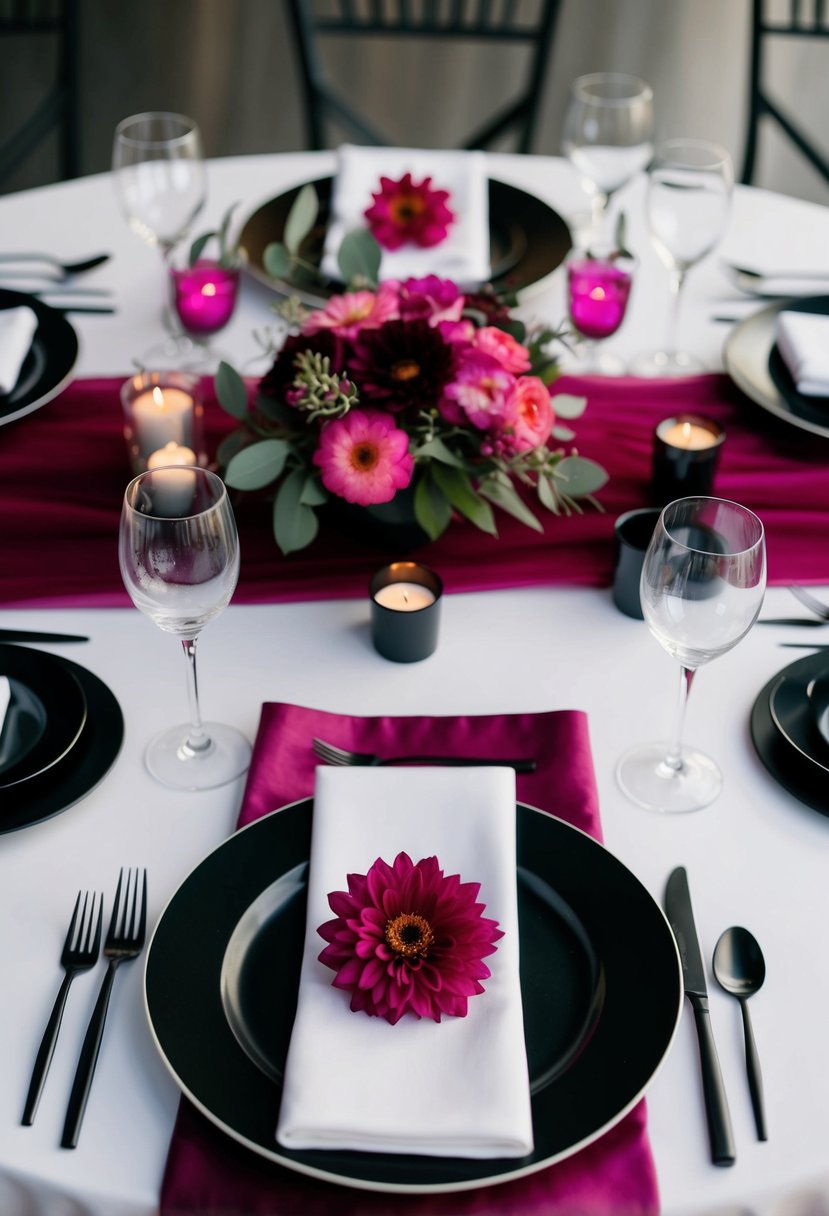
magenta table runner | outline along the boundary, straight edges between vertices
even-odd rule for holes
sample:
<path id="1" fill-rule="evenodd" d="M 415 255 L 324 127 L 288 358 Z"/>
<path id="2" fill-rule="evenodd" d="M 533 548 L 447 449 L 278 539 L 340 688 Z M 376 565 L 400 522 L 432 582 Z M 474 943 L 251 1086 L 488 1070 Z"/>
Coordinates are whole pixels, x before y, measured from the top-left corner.
<path id="1" fill-rule="evenodd" d="M 183 1099 L 169 1151 L 162 1189 L 160 1216 L 633 1216 L 655 1216 L 659 1208 L 657 1182 L 647 1134 L 644 1100 L 603 1136 L 570 1158 L 522 1178 L 449 1195 L 383 1195 L 322 1182 L 279 1166 L 230 1139 Z M 352 717 L 286 704 L 264 704 L 239 820 L 240 826 L 313 791 L 315 761 L 309 743 L 315 735 L 357 750 L 490 756 L 497 753 L 535 756 L 539 765 L 533 774 L 517 776 L 518 799 L 553 813 L 601 840 L 601 828 L 586 716 L 580 711 L 433 718 L 411 717 Z"/>
<path id="2" fill-rule="evenodd" d="M 705 413 L 722 423 L 727 431 L 715 493 L 741 502 L 761 515 L 767 530 L 770 583 L 829 581 L 829 441 L 786 425 L 751 403 L 722 375 L 707 375 L 676 382 L 561 378 L 556 389 L 588 395 L 588 410 L 575 425 L 577 449 L 607 468 L 611 479 L 599 496 L 606 513 L 587 508 L 583 516 L 556 519 L 544 513 L 545 531 L 541 536 L 499 512 L 500 538 L 493 539 L 460 520 L 440 540 L 421 549 L 417 556 L 440 572 L 449 592 L 530 585 L 609 586 L 613 563 L 613 521 L 622 511 L 648 504 L 653 430 L 659 421 L 682 409 Z M 121 429 L 119 379 L 77 381 L 53 402 L 0 430 L 0 604 L 102 606 L 127 604 L 117 565 L 117 529 L 123 490 L 130 476 Z M 241 535 L 242 571 L 234 602 L 243 603 L 365 596 L 370 575 L 382 562 L 402 555 L 330 530 L 305 551 L 283 558 L 271 538 L 269 505 L 252 495 L 234 502 Z M 204 382 L 209 452 L 234 424 L 210 397 L 211 383 Z"/>

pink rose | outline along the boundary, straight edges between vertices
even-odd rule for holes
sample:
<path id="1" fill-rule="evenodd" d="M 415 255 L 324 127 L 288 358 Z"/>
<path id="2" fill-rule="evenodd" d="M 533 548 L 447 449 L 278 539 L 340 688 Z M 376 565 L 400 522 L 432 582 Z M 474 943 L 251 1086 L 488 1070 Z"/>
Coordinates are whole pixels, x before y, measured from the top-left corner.
<path id="1" fill-rule="evenodd" d="M 552 406 L 548 389 L 537 376 L 522 376 L 517 379 L 509 396 L 506 407 L 506 424 L 512 431 L 512 446 L 516 452 L 528 451 L 544 444 L 550 436 L 555 420 L 555 413 Z"/>
<path id="2" fill-rule="evenodd" d="M 509 372 L 518 375 L 529 370 L 532 365 L 528 350 L 506 331 L 494 326 L 486 326 L 476 331 L 474 343 L 478 349 L 494 358 Z"/>

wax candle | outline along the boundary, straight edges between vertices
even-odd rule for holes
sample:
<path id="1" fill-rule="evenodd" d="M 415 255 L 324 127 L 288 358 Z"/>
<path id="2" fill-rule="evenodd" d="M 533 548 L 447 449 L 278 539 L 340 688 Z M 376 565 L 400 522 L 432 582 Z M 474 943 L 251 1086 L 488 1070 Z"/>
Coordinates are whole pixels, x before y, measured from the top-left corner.
<path id="1" fill-rule="evenodd" d="M 196 453 L 191 449 L 171 441 L 162 448 L 150 454 L 147 460 L 147 469 L 155 469 L 170 466 L 194 466 L 197 462 Z"/>
<path id="2" fill-rule="evenodd" d="M 195 454 L 194 464 L 204 464 L 202 432 L 203 409 L 198 390 L 198 379 L 191 374 L 174 372 L 142 372 L 121 385 L 121 398 L 124 420 L 124 433 L 133 468 L 137 473 L 146 470 L 149 456 L 171 444 L 188 449 Z"/>
<path id="3" fill-rule="evenodd" d="M 568 263 L 568 293 L 570 317 L 575 328 L 584 336 L 591 339 L 601 339 L 613 334 L 620 326 L 625 314 L 632 281 L 630 270 L 609 259 L 585 257 L 576 258 Z"/>
<path id="4" fill-rule="evenodd" d="M 415 562 L 400 560 L 377 571 L 370 584 L 372 637 L 376 649 L 383 656 L 396 662 L 409 662 L 418 661 L 432 654 L 437 646 L 442 581 L 434 572 Z"/>
<path id="5" fill-rule="evenodd" d="M 197 484 L 196 475 L 192 467 L 165 465 L 154 470 L 147 486 L 151 499 L 153 514 L 160 517 L 173 518 L 181 518 L 193 513 L 193 503 Z"/>
<path id="6" fill-rule="evenodd" d="M 222 267 L 208 260 L 199 260 L 191 267 L 170 270 L 174 308 L 185 330 L 194 335 L 210 334 L 219 330 L 230 320 L 236 304 L 239 273 L 237 268 Z"/>
<path id="7" fill-rule="evenodd" d="M 660 506 L 681 497 L 711 494 L 722 445 L 725 439 L 724 429 L 715 420 L 694 414 L 681 414 L 664 420 L 657 425 L 654 438 L 652 490 L 653 503 Z"/>

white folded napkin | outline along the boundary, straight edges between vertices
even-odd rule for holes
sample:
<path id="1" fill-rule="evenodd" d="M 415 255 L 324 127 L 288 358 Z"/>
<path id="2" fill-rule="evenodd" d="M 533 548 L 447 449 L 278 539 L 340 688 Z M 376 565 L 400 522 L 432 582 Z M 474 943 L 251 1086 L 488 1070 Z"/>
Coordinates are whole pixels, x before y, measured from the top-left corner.
<path id="1" fill-rule="evenodd" d="M 460 287 L 471 287 L 487 281 L 491 274 L 490 256 L 488 185 L 484 154 L 472 152 L 366 147 L 344 144 L 339 150 L 329 221 L 321 266 L 324 273 L 335 279 L 340 277 L 336 254 L 345 235 L 353 230 L 368 227 L 363 213 L 373 204 L 372 194 L 379 192 L 381 175 L 398 181 L 408 171 L 416 184 L 430 176 L 432 188 L 449 191 L 448 206 L 456 218 L 443 241 L 429 249 L 408 245 L 396 250 L 382 250 L 381 279 L 402 279 L 432 274 L 451 279 Z"/>
<path id="2" fill-rule="evenodd" d="M 317 768 L 306 935 L 297 1009 L 287 1060 L 277 1139 L 284 1147 L 342 1149 L 482 1158 L 523 1156 L 532 1150 L 532 1121 L 519 980 L 515 823 L 515 774 L 510 768 L 415 768 L 405 769 Z M 349 1010 L 350 994 L 331 985 L 335 972 L 317 960 L 325 944 L 316 928 L 334 918 L 327 893 L 346 890 L 348 873 L 365 874 L 379 856 L 391 865 L 402 850 L 415 862 L 436 855 L 443 873 L 481 884 L 478 900 L 486 905 L 484 916 L 497 920 L 504 934 L 485 961 L 492 974 L 483 984 L 485 992 L 470 998 L 466 1017 L 443 1017 L 440 1023 L 406 1014 L 393 1026 L 380 1017 Z"/>
<path id="3" fill-rule="evenodd" d="M 790 311 L 783 311 L 778 314 L 776 326 L 776 342 L 781 355 L 793 378 L 800 393 L 809 396 L 829 397 L 829 316 Z"/>
<path id="4" fill-rule="evenodd" d="M 7 711 L 11 700 L 11 692 L 9 680 L 6 676 L 0 676 L 0 739 L 2 736 Z"/>
<path id="5" fill-rule="evenodd" d="M 24 305 L 0 311 L 0 394 L 7 395 L 12 391 L 18 380 L 23 363 L 29 351 L 38 323 L 37 317 L 33 310 Z"/>

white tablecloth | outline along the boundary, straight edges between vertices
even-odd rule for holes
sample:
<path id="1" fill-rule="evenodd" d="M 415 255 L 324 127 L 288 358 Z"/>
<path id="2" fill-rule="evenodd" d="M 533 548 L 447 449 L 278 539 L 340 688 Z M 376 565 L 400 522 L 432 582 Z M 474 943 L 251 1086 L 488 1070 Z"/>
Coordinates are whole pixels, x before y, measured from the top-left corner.
<path id="1" fill-rule="evenodd" d="M 734 1123 L 738 1163 L 730 1170 L 709 1163 L 693 1018 L 686 1009 L 673 1049 L 649 1090 L 650 1129 L 666 1216 L 741 1211 L 771 1215 L 824 1211 L 829 1203 L 826 1100 L 829 1048 L 826 1030 L 829 819 L 801 804 L 771 781 L 749 742 L 748 717 L 756 693 L 773 673 L 802 652 L 780 649 L 780 640 L 815 641 L 813 631 L 757 627 L 741 645 L 700 673 L 690 701 L 687 737 L 716 756 L 725 772 L 725 791 L 714 805 L 696 814 L 665 818 L 635 808 L 616 789 L 613 763 L 628 746 L 666 734 L 677 691 L 678 669 L 642 626 L 615 611 L 608 590 L 532 589 L 447 597 L 438 651 L 429 661 L 403 666 L 384 661 L 371 648 L 366 601 L 229 608 L 203 635 L 200 668 L 204 714 L 232 722 L 253 738 L 262 700 L 285 700 L 352 713 L 474 713 L 579 708 L 588 712 L 607 844 L 661 900 L 667 875 L 679 863 L 688 869 L 700 935 L 708 960 L 720 931 L 734 922 L 748 926 L 763 945 L 767 982 L 751 1003 L 768 1104 L 769 1142 L 756 1142 L 744 1067 L 738 1004 L 710 983 L 711 1014 Z M 78 805 L 52 819 L 0 838 L 0 1213 L 4 1216 L 153 1216 L 179 1092 L 153 1046 L 143 1007 L 141 962 L 120 973 L 80 1143 L 73 1153 L 57 1148 L 80 1039 L 97 990 L 97 978 L 81 977 L 72 989 L 56 1054 L 34 1127 L 19 1126 L 33 1058 L 60 976 L 57 964 L 68 914 L 78 887 L 104 887 L 111 896 L 120 865 L 149 867 L 151 924 L 192 867 L 234 827 L 242 783 L 201 794 L 172 793 L 154 782 L 141 765 L 144 742 L 160 726 L 185 715 L 184 669 L 175 644 L 135 611 L 0 611 L 0 624 L 90 633 L 90 644 L 62 651 L 106 680 L 125 710 L 126 732 L 122 754 L 104 782 Z M 5 245 L 48 247 L 66 255 L 110 248 L 117 257 L 93 279 L 117 287 L 118 317 L 78 317 L 81 375 L 126 373 L 132 355 L 158 336 L 161 276 L 154 254 L 126 231 L 105 176 L 0 199 Z M 762 193 L 738 189 L 727 250 L 745 261 L 756 241 L 795 258 L 829 237 L 829 211 Z M 228 160 L 211 164 L 207 227 L 238 197 L 245 213 L 286 186 L 318 175 L 330 161 L 322 154 Z M 740 306 L 714 260 L 689 277 L 685 337 L 716 368 L 723 329 L 707 316 Z M 660 342 L 664 317 L 664 273 L 642 243 L 642 270 L 631 315 L 615 343 L 628 354 Z M 493 157 L 493 174 L 531 186 L 565 213 L 584 203 L 566 165 L 544 158 Z M 255 351 L 249 330 L 261 322 L 268 292 L 248 283 L 239 313 L 220 341 L 239 360 Z M 558 279 L 531 306 L 554 323 L 563 313 Z M 799 610 L 785 589 L 773 589 L 764 614 L 796 616 Z M 622 197 L 634 239 L 641 182 Z"/>

